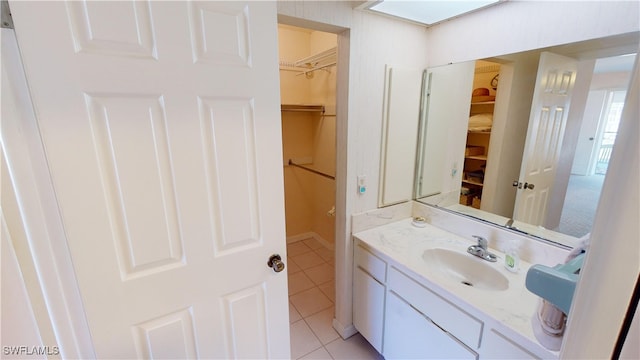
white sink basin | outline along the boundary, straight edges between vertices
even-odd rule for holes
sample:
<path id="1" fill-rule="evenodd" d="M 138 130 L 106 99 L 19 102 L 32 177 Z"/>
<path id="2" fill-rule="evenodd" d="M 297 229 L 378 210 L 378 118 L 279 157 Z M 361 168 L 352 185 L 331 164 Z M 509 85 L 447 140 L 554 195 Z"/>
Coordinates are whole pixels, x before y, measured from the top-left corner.
<path id="1" fill-rule="evenodd" d="M 501 291 L 508 289 L 509 282 L 506 277 L 483 260 L 465 252 L 459 252 L 437 248 L 433 249 L 425 250 L 422 257 L 431 270 L 453 281 L 472 287 L 485 290 Z"/>

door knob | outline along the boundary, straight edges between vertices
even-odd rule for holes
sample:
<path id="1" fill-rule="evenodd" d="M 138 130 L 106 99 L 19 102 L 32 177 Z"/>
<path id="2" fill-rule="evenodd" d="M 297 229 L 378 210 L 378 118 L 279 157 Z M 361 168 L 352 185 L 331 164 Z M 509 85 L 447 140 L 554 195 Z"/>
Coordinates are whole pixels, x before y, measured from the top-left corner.
<path id="1" fill-rule="evenodd" d="M 272 268 L 274 272 L 280 272 L 284 270 L 285 269 L 285 265 L 282 261 L 281 256 L 277 254 L 273 254 L 275 255 L 271 255 L 268 261 L 268 266 Z"/>
<path id="2" fill-rule="evenodd" d="M 533 190 L 534 188 L 534 184 L 528 183 L 525 182 L 524 187 L 526 189 L 528 189 Z"/>
<path id="3" fill-rule="evenodd" d="M 522 186 L 522 185 L 518 180 L 514 180 L 512 184 L 513 187 L 516 187 L 521 188 Z"/>

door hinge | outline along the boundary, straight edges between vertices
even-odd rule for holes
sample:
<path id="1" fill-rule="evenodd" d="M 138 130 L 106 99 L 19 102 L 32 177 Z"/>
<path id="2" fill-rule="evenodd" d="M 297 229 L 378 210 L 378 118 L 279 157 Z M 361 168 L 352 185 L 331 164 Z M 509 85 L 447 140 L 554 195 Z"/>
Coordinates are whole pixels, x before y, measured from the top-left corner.
<path id="1" fill-rule="evenodd" d="M 1 0 L 0 3 L 0 22 L 1 28 L 5 28 L 14 29 L 14 26 L 11 14 L 9 5 L 7 0 Z"/>

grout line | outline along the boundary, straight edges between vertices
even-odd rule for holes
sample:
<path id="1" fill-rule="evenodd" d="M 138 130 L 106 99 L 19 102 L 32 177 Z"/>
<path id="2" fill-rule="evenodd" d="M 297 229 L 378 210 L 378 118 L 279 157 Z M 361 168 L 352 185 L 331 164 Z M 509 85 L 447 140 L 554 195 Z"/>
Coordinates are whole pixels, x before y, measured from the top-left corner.
<path id="1" fill-rule="evenodd" d="M 322 348 L 324 349 L 331 359 L 335 359 L 326 346 L 336 341 L 340 340 L 344 341 L 340 336 L 324 345 L 322 341 L 314 331 L 310 324 L 307 322 L 307 318 L 311 317 L 332 307 L 335 309 L 335 301 L 332 299 L 320 289 L 320 286 L 333 281 L 335 285 L 335 274 L 334 278 L 320 284 L 315 284 L 312 279 L 311 281 L 314 286 L 310 288 L 294 294 L 288 294 L 289 300 L 289 305 L 293 307 L 297 311 L 301 318 L 297 322 L 303 320 L 307 326 L 311 331 L 311 332 L 321 345 L 318 348 L 314 349 L 298 358 L 299 359 L 312 353 Z M 330 301 L 331 305 L 306 316 L 302 316 L 296 306 L 290 301 L 290 297 L 299 293 L 313 289 L 316 288 Z M 304 245 L 313 253 L 322 259 L 323 263 L 315 266 L 319 266 L 325 264 L 331 266 L 335 270 L 335 265 L 330 263 L 326 260 L 314 249 L 305 244 Z M 296 263 L 301 271 L 308 277 L 305 270 L 310 268 L 303 269 L 300 265 Z M 327 248 L 322 244 L 320 243 L 324 249 L 326 249 L 333 253 L 333 250 Z M 292 261 L 294 261 L 292 256 L 288 255 Z M 308 251 L 298 255 L 306 254 L 310 251 Z"/>

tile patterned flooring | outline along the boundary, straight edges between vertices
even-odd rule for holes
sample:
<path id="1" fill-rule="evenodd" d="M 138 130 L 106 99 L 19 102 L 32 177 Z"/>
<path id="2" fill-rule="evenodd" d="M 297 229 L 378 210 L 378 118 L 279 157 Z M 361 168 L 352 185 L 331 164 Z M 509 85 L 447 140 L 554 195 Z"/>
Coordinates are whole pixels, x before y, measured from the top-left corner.
<path id="1" fill-rule="evenodd" d="M 361 335 L 357 334 L 346 340 L 342 339 L 332 326 L 334 314 L 335 292 L 334 271 L 334 257 L 333 252 L 327 249 L 320 243 L 314 239 L 307 239 L 287 245 L 288 258 L 289 304 L 291 343 L 291 359 L 384 359 Z"/>

